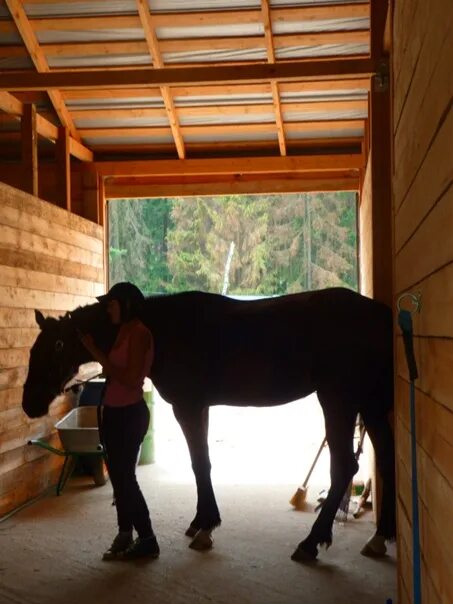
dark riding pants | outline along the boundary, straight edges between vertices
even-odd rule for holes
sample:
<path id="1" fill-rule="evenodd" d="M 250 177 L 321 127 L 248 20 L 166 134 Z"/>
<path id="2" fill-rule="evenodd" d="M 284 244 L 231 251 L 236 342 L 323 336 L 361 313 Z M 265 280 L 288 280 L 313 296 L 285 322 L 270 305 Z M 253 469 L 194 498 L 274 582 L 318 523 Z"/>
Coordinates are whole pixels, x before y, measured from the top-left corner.
<path id="1" fill-rule="evenodd" d="M 119 531 L 129 531 L 135 528 L 140 538 L 145 538 L 154 535 L 147 505 L 139 486 L 135 474 L 137 459 L 140 447 L 148 428 L 150 416 L 146 401 L 142 400 L 137 403 L 123 407 L 117 407 L 103 406 L 102 434 L 107 456 L 108 469 L 114 492 L 118 519 Z"/>

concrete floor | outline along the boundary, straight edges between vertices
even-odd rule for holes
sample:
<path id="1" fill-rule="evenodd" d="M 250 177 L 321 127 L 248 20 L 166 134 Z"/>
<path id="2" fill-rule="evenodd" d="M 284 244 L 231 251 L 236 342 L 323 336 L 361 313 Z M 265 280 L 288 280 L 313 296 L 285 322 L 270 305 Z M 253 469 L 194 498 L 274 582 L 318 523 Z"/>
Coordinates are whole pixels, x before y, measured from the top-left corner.
<path id="1" fill-rule="evenodd" d="M 290 561 L 290 555 L 309 529 L 315 515 L 309 512 L 295 512 L 287 503 L 294 490 L 294 484 L 219 484 L 216 493 L 223 520 L 223 526 L 215 532 L 214 550 L 202 553 L 190 550 L 184 532 L 193 514 L 195 503 L 195 490 L 192 483 L 177 480 L 168 468 L 157 465 L 138 467 L 138 476 L 151 510 L 155 529 L 161 546 L 161 558 L 150 562 L 102 562 L 101 555 L 114 534 L 115 514 L 111 505 L 111 486 L 94 487 L 90 478 L 81 477 L 73 479 L 62 496 L 49 495 L 0 524 L 0 603 L 29 604 L 111 604 L 128 602 L 238 604 L 334 603 L 365 602 L 369 604 L 385 604 L 387 597 L 396 602 L 396 574 L 395 547 L 391 545 L 388 557 L 379 561 L 366 559 L 358 551 L 373 531 L 371 514 L 335 527 L 334 544 L 327 552 L 321 551 L 319 562 L 309 567 Z"/>

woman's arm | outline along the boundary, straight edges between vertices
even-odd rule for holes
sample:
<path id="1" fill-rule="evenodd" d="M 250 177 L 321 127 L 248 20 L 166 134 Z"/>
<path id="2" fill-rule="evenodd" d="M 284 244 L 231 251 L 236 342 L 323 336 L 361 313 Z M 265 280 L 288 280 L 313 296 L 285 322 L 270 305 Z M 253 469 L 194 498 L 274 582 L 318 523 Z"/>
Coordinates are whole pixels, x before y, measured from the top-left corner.
<path id="1" fill-rule="evenodd" d="M 88 334 L 80 335 L 81 341 L 96 361 L 102 365 L 104 375 L 112 377 L 125 386 L 132 387 L 136 385 L 142 374 L 145 357 L 151 346 L 151 365 L 154 357 L 154 347 L 152 335 L 149 331 L 140 329 L 135 329 L 130 333 L 129 352 L 126 367 L 119 368 L 112 363 L 108 358 L 95 344 L 92 336 Z"/>

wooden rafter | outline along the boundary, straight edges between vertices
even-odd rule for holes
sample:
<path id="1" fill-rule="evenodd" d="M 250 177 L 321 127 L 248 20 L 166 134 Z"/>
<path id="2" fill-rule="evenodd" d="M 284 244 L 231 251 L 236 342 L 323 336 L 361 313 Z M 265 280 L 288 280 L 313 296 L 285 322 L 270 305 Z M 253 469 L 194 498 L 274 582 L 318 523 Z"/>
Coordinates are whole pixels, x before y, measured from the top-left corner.
<path id="1" fill-rule="evenodd" d="M 5 112 L 18 118 L 22 117 L 24 113 L 24 104 L 14 96 L 4 91 L 0 91 L 0 110 Z M 38 113 L 36 116 L 36 128 L 38 134 L 54 142 L 58 137 L 58 128 Z M 70 151 L 71 155 L 83 161 L 93 161 L 93 153 L 80 142 L 71 137 L 69 141 Z"/>
<path id="2" fill-rule="evenodd" d="M 76 89 L 147 88 L 155 86 L 183 86 L 219 83 L 244 83 L 249 84 L 272 80 L 279 82 L 297 82 L 371 77 L 376 71 L 374 60 L 363 58 L 340 58 L 342 59 L 302 61 L 287 61 L 274 64 L 255 64 L 227 65 L 222 67 L 202 66 L 185 68 L 135 69 L 94 71 L 90 70 L 49 72 L 50 73 L 4 73 L 0 81 L 0 90 L 11 90 L 18 91 Z"/>
<path id="3" fill-rule="evenodd" d="M 155 31 L 152 17 L 151 16 L 148 3 L 143 0 L 136 0 L 141 23 L 144 30 L 149 52 L 152 58 L 153 66 L 158 69 L 162 69 L 164 66 L 159 47 L 159 43 Z M 177 150 L 179 158 L 182 159 L 185 157 L 185 151 L 183 138 L 181 133 L 177 114 L 169 86 L 161 86 L 160 90 Z"/>
<path id="4" fill-rule="evenodd" d="M 286 147 L 284 125 L 279 91 L 277 82 L 271 80 L 271 87 L 278 137 L 280 152 L 282 156 L 286 156 Z M 273 38 L 272 33 L 272 22 L 270 10 L 269 0 L 261 0 L 262 18 L 264 27 L 265 43 L 268 62 L 272 64 L 275 63 L 275 55 Z"/>
<path id="5" fill-rule="evenodd" d="M 374 60 L 378 61 L 383 59 L 384 51 L 384 44 L 385 28 L 389 10 L 389 0 L 379 0 L 379 2 L 373 2 L 371 8 L 370 22 L 371 38 L 371 55 Z"/>
<path id="6" fill-rule="evenodd" d="M 38 72 L 45 73 L 50 71 L 45 55 L 40 47 L 36 36 L 20 0 L 4 0 L 7 6 L 30 56 Z M 65 105 L 63 98 L 58 90 L 50 90 L 48 93 L 53 106 L 59 118 L 62 125 L 68 128 L 73 138 L 81 141 L 71 117 Z"/>

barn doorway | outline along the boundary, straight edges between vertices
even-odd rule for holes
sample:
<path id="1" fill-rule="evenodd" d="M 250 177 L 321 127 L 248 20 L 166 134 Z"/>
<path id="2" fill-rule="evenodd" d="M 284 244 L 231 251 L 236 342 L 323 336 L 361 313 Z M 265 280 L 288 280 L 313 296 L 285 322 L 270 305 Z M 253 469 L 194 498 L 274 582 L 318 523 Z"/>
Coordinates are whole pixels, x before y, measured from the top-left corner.
<path id="1" fill-rule="evenodd" d="M 148 295 L 198 289 L 244 299 L 273 296 L 339 285 L 358 290 L 357 195 L 351 191 L 268 195 L 234 195 L 110 200 L 108 206 L 109 262 L 109 285 L 124 280 L 132 280 Z M 268 409 L 215 407 L 210 410 L 210 447 L 214 481 L 218 484 L 297 484 L 302 481 L 324 436 L 324 422 L 316 394 L 303 400 Z M 185 442 L 170 407 L 155 393 L 154 419 L 155 431 L 155 459 L 169 480 L 192 483 L 193 476 Z M 315 494 L 329 485 L 329 454 L 325 448 L 310 480 Z"/>

